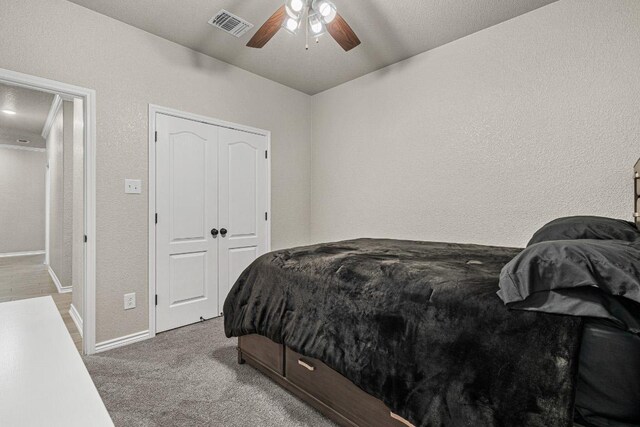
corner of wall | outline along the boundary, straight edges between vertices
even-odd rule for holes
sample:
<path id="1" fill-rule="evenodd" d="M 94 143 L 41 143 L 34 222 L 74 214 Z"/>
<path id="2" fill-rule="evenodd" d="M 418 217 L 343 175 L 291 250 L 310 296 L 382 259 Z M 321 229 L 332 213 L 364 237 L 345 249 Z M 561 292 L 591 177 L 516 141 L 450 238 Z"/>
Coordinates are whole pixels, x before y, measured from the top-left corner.
<path id="1" fill-rule="evenodd" d="M 309 128 L 308 132 L 309 144 L 309 154 L 308 165 L 309 163 L 308 199 L 309 213 L 307 221 L 307 237 L 308 243 L 314 243 L 313 232 L 313 193 L 314 171 L 314 160 L 313 162 L 315 148 L 314 133 L 314 121 L 315 99 L 315 95 L 309 95 Z"/>

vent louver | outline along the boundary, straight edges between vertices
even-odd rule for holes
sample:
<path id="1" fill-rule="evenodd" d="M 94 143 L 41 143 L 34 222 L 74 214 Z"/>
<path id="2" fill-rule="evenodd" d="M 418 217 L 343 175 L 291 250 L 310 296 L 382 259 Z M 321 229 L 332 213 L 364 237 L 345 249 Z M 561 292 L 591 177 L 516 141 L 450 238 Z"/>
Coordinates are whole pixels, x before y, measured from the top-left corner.
<path id="1" fill-rule="evenodd" d="M 226 32 L 236 37 L 240 37 L 250 30 L 254 25 L 239 17 L 223 9 L 209 20 L 209 24 Z"/>

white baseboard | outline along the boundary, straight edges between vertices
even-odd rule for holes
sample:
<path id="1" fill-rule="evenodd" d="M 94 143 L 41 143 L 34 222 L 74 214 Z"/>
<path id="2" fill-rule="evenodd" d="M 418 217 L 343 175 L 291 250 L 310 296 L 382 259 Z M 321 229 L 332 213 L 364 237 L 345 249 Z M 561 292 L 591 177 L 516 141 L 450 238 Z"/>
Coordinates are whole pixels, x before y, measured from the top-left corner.
<path id="1" fill-rule="evenodd" d="M 38 152 L 46 152 L 46 149 L 44 148 L 31 147 L 14 145 L 4 144 L 0 144 L 0 148 L 29 151 Z"/>
<path id="2" fill-rule="evenodd" d="M 0 258 L 9 257 L 28 256 L 45 254 L 45 250 L 40 250 L 36 251 L 30 251 L 20 252 L 4 253 L 0 253 Z"/>
<path id="3" fill-rule="evenodd" d="M 81 337 L 83 336 L 83 322 L 82 318 L 79 313 L 75 307 L 72 302 L 70 306 L 69 312 L 70 316 L 75 324 L 78 331 Z"/>
<path id="4" fill-rule="evenodd" d="M 95 349 L 96 353 L 105 351 L 113 349 L 145 340 L 150 338 L 149 330 L 145 330 L 136 333 L 101 342 L 96 344 Z"/>
<path id="5" fill-rule="evenodd" d="M 65 293 L 72 292 L 72 286 L 63 286 L 53 270 L 50 265 L 47 265 L 48 270 L 49 274 L 55 285 L 57 289 L 58 293 Z"/>

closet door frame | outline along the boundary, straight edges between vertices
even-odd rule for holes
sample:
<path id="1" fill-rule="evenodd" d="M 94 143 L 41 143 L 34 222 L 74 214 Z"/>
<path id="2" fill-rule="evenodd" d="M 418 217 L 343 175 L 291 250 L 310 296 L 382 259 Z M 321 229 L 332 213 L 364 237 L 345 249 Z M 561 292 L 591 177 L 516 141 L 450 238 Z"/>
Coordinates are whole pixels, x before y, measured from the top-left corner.
<path id="1" fill-rule="evenodd" d="M 149 137 L 148 142 L 149 146 L 148 197 L 148 297 L 149 337 L 156 337 L 156 306 L 155 302 L 156 288 L 156 225 L 155 221 L 156 211 L 156 114 L 162 114 L 203 123 L 265 136 L 267 140 L 267 219 L 266 230 L 267 252 L 271 251 L 271 157 L 271 132 L 266 130 L 247 126 L 199 115 L 153 104 L 149 104 Z"/>

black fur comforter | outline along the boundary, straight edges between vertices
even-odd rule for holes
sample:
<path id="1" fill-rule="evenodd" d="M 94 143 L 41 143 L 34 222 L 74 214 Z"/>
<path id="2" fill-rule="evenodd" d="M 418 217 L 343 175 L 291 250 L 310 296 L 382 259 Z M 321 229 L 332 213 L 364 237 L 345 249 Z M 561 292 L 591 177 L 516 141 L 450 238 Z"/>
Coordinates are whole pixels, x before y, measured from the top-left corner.
<path id="1" fill-rule="evenodd" d="M 359 239 L 276 251 L 262 256 L 246 269 L 235 284 L 224 304 L 225 328 L 228 337 L 256 333 L 288 346 L 303 355 L 321 360 L 365 391 L 385 402 L 389 408 L 418 426 L 568 426 L 572 424 L 574 390 L 581 325 L 579 318 L 538 313 L 507 310 L 496 294 L 500 270 L 520 250 L 500 247 L 375 239 Z"/>

